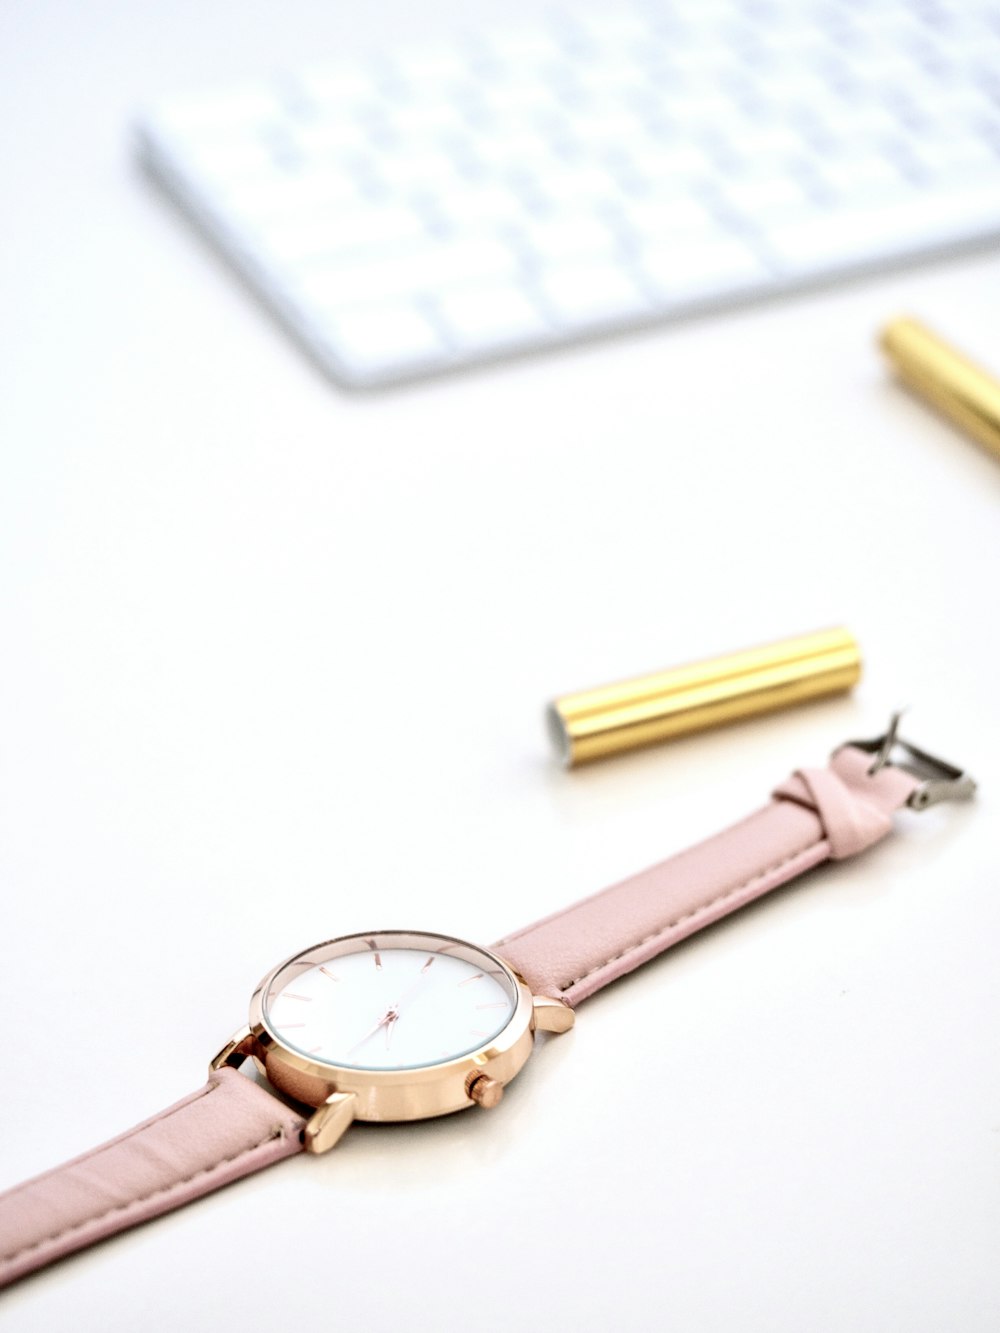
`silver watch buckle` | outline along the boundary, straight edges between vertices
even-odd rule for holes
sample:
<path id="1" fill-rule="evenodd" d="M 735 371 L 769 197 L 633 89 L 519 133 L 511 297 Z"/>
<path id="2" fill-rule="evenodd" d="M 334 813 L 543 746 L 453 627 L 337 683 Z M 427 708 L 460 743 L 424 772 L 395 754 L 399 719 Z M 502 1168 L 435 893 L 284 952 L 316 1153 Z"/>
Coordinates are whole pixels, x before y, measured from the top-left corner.
<path id="1" fill-rule="evenodd" d="M 851 746 L 873 755 L 873 762 L 868 771 L 872 776 L 885 766 L 896 767 L 920 779 L 920 783 L 909 796 L 906 805 L 919 812 L 942 801 L 971 799 L 976 789 L 976 782 L 967 772 L 915 746 L 897 736 L 902 713 L 894 712 L 886 733 L 874 739 L 849 742 Z"/>

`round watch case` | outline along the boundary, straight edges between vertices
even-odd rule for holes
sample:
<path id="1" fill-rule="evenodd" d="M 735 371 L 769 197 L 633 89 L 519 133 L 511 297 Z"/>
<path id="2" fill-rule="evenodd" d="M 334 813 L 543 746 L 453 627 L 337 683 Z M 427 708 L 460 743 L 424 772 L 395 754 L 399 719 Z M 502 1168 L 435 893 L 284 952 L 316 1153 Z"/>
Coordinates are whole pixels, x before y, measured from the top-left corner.
<path id="1" fill-rule="evenodd" d="M 316 1108 L 324 1105 L 335 1095 L 352 1095 L 353 1118 L 368 1121 L 401 1121 L 434 1117 L 466 1108 L 482 1098 L 473 1095 L 481 1079 L 488 1079 L 491 1087 L 506 1085 L 520 1070 L 532 1052 L 534 1027 L 533 998 L 530 990 L 505 962 L 488 951 L 455 938 L 419 931 L 381 931 L 367 934 L 338 937 L 304 951 L 282 962 L 262 979 L 251 999 L 249 1032 L 242 1042 L 240 1054 L 252 1056 L 273 1086 L 287 1096 Z M 509 991 L 513 1008 L 504 1027 L 477 1047 L 442 1062 L 397 1069 L 361 1068 L 321 1061 L 293 1048 L 281 1037 L 268 1013 L 268 999 L 298 973 L 363 950 L 416 949 L 453 954 L 494 973 Z"/>

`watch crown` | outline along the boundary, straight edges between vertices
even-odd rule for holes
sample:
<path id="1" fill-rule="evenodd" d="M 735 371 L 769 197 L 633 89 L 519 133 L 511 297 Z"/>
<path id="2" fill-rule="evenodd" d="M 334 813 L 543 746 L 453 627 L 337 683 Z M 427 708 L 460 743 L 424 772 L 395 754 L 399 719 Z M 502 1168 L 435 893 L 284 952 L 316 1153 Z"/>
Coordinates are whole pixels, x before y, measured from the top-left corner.
<path id="1" fill-rule="evenodd" d="M 496 1106 L 502 1098 L 504 1090 L 503 1083 L 485 1074 L 480 1074 L 471 1081 L 467 1090 L 469 1097 L 480 1106 L 488 1109 Z"/>

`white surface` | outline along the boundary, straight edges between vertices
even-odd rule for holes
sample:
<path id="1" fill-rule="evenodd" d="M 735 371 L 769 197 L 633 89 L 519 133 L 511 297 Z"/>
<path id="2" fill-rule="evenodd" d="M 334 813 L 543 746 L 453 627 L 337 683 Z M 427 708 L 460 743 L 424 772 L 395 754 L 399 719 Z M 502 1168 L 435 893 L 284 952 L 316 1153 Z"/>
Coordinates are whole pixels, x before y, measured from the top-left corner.
<path id="1" fill-rule="evenodd" d="M 264 1008 L 265 1021 L 285 1046 L 329 1065 L 384 1071 L 423 1067 L 468 1054 L 503 1032 L 514 1014 L 517 997 L 513 982 L 496 969 L 502 981 L 483 970 L 496 967 L 489 955 L 474 952 L 471 959 L 455 956 L 433 950 L 433 936 L 397 949 L 361 936 L 351 952 L 327 958 L 328 965 L 286 970 L 269 989 Z"/>
<path id="2" fill-rule="evenodd" d="M 876 733 L 893 704 L 912 703 L 908 731 L 981 777 L 977 803 L 900 819 L 900 835 L 855 864 L 826 869 L 649 966 L 583 1006 L 575 1033 L 545 1042 L 499 1107 L 410 1128 L 354 1128 L 329 1158 L 288 1162 L 24 1283 L 0 1297 L 5 1330 L 412 1329 L 845 1330 L 994 1331 L 1000 1315 L 997 810 L 996 565 L 1000 467 L 887 381 L 872 346 L 878 324 L 909 308 L 996 366 L 1000 256 L 981 256 L 364 400 L 333 391 L 131 165 L 124 128 L 135 105 L 179 85 L 359 43 L 394 25 L 409 34 L 458 15 L 386 4 L 367 17 L 305 4 L 138 8 L 14 3 L 1 11 L 4 209 L 0 517 L 3 581 L 0 999 L 5 1019 L 0 1185 L 13 1184 L 111 1136 L 200 1085 L 208 1057 L 244 1020 L 251 987 L 280 958 L 336 932 L 403 923 L 484 941 L 667 854 L 750 809 L 796 763 L 818 761 L 842 738 Z M 547 756 L 541 707 L 554 693 L 836 622 L 850 625 L 866 650 L 867 673 L 855 696 L 568 776 Z"/>
<path id="3" fill-rule="evenodd" d="M 451 39 L 379 44 L 365 55 L 313 55 L 308 65 L 176 94 L 142 112 L 139 126 L 144 158 L 169 190 L 335 381 L 368 387 L 741 301 L 849 271 L 1000 235 L 1000 112 L 991 88 L 1000 57 L 1000 13 L 995 0 L 971 0 L 930 8 L 905 0 L 882 0 L 874 7 L 786 1 L 759 11 L 739 0 L 692 0 L 678 8 L 659 0 L 625 1 L 609 15 L 595 5 L 545 9 L 529 24 L 467 21 Z"/>

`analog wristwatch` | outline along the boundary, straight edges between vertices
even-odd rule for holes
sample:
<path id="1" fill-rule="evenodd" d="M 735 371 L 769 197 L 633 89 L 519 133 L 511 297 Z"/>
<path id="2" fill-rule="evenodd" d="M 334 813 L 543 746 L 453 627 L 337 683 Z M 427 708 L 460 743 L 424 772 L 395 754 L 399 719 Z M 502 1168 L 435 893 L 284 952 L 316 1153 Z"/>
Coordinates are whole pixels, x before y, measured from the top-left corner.
<path id="1" fill-rule="evenodd" d="M 275 967 L 253 992 L 249 1022 L 214 1057 L 205 1087 L 109 1143 L 0 1195 L 0 1286 L 89 1244 L 167 1211 L 284 1157 L 330 1149 L 354 1120 L 405 1121 L 452 1113 L 475 1105 L 493 1108 L 532 1053 L 535 1032 L 563 1033 L 573 1025 L 575 1008 L 591 994 L 686 937 L 824 861 L 857 855 L 891 831 L 893 813 L 905 804 L 918 810 L 940 799 L 970 796 L 975 784 L 960 771 L 897 739 L 896 718 L 885 737 L 840 747 L 826 767 L 800 770 L 776 788 L 767 804 L 726 831 L 509 936 L 489 948 L 422 931 L 395 930 L 343 936 L 307 949 Z"/>

